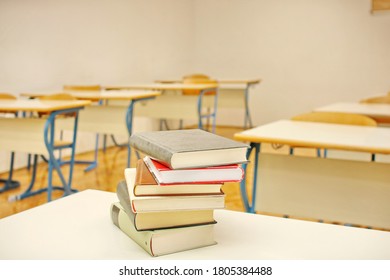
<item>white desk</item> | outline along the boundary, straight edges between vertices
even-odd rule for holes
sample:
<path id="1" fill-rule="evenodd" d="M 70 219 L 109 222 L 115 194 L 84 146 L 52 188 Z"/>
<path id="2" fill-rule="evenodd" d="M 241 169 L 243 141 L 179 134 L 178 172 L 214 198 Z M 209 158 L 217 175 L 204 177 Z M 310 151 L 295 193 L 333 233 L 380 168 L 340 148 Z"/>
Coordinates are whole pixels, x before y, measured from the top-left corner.
<path id="1" fill-rule="evenodd" d="M 363 229 L 294 220 L 222 210 L 216 211 L 215 215 L 217 222 L 215 236 L 217 245 L 159 257 L 153 258 L 122 232 L 112 222 L 110 216 L 110 206 L 112 202 L 119 201 L 114 193 L 91 190 L 87 190 L 0 220 L 0 259 L 118 259 L 135 260 L 152 259 L 156 260 L 173 259 L 187 260 L 192 259 L 285 259 L 390 259 L 390 232 Z"/>
<path id="2" fill-rule="evenodd" d="M 385 104 L 363 103 L 352 103 L 344 102 L 342 103 L 336 103 L 314 109 L 314 111 L 321 112 L 330 112 L 347 113 L 351 113 L 365 115 L 370 117 L 376 120 L 380 124 L 390 124 L 390 104 Z"/>
<path id="3" fill-rule="evenodd" d="M 376 162 L 362 162 L 337 159 L 314 158 L 284 155 L 259 155 L 260 143 L 276 143 L 297 146 L 386 154 L 390 154 L 390 132 L 389 128 L 354 126 L 281 120 L 235 134 L 235 140 L 248 141 L 255 152 L 255 170 L 252 195 L 255 198 L 250 206 L 244 179 L 241 184 L 241 192 L 247 211 L 252 212 L 256 210 L 314 219 L 319 219 L 377 227 L 390 228 L 390 165 Z"/>

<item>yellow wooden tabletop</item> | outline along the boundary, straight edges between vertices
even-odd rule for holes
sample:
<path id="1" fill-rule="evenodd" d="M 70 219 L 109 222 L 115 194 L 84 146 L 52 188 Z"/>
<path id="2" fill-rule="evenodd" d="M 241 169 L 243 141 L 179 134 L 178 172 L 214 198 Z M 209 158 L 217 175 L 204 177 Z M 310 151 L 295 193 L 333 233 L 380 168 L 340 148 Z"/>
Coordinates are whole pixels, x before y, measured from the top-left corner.
<path id="1" fill-rule="evenodd" d="M 345 113 L 349 113 L 365 115 L 375 119 L 379 123 L 390 123 L 390 104 L 380 103 L 364 103 L 342 102 L 340 103 L 336 103 L 314 109 L 313 111 L 318 112 L 328 112 Z"/>
<path id="2" fill-rule="evenodd" d="M 390 129 L 383 127 L 374 127 L 351 125 L 346 125 L 323 123 L 308 122 L 287 120 L 281 120 L 240 132 L 235 134 L 234 139 L 242 141 L 247 141 L 257 143 L 271 143 L 318 148 L 334 149 L 361 152 L 390 154 Z"/>
<path id="3" fill-rule="evenodd" d="M 0 110 L 4 112 L 10 112 L 23 111 L 47 113 L 59 110 L 69 109 L 87 106 L 91 103 L 91 101 L 85 100 L 70 100 L 42 101 L 37 99 L 31 100 L 17 99 L 15 100 L 0 100 Z"/>
<path id="4" fill-rule="evenodd" d="M 248 85 L 257 84 L 261 82 L 261 79 L 217 79 L 217 82 L 223 84 L 244 84 Z M 178 83 L 182 83 L 182 80 L 176 79 L 163 79 L 161 80 L 157 80 L 154 82 L 159 83 L 167 84 Z"/>
<path id="5" fill-rule="evenodd" d="M 162 92 L 154 91 L 116 91 L 65 91 L 62 93 L 68 93 L 74 97 L 81 100 L 99 101 L 100 100 L 132 100 L 145 98 L 158 96 Z M 60 93 L 55 91 L 49 92 L 51 91 L 45 92 L 38 92 L 22 93 L 21 96 L 26 97 L 33 98 L 37 98 L 51 94 Z"/>
<path id="6" fill-rule="evenodd" d="M 173 83 L 153 83 L 149 84 L 136 84 L 132 85 L 114 86 L 105 86 L 104 88 L 107 90 L 135 90 L 139 89 L 150 90 L 196 90 L 215 89 L 217 85 L 213 84 L 193 84 Z"/>

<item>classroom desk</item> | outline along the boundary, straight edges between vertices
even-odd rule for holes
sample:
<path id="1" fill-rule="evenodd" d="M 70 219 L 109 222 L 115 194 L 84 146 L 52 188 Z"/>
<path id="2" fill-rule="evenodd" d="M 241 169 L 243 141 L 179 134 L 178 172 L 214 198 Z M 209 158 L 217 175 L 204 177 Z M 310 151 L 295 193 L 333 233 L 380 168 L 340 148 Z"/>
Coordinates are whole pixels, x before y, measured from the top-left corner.
<path id="1" fill-rule="evenodd" d="M 390 124 L 390 104 L 385 104 L 363 103 L 344 102 L 340 103 L 336 103 L 314 109 L 314 111 L 321 112 L 351 113 L 365 115 L 370 117 L 376 120 L 380 124 Z"/>
<path id="2" fill-rule="evenodd" d="M 143 104 L 144 106 L 137 109 L 137 115 L 151 117 L 161 119 L 198 119 L 198 128 L 203 129 L 203 119 L 208 119 L 212 118 L 212 131 L 215 132 L 218 97 L 218 87 L 211 84 L 194 84 L 172 83 L 167 84 L 155 83 L 150 84 L 139 84 L 119 86 L 104 86 L 105 90 L 156 90 L 161 91 L 164 93 L 155 99 Z M 201 92 L 197 95 L 182 95 L 181 90 L 198 90 Z M 203 112 L 206 107 L 208 109 L 213 108 L 212 112 Z M 206 94 L 210 92 L 216 93 L 211 95 Z"/>
<path id="3" fill-rule="evenodd" d="M 340 226 L 288 219 L 223 210 L 215 210 L 216 223 L 215 230 L 216 245 L 153 258 L 141 248 L 112 223 L 110 216 L 110 204 L 118 200 L 115 193 L 92 190 L 86 190 L 41 206 L 7 217 L 0 220 L 0 259 L 42 259 L 46 260 L 55 259 L 89 259 L 93 260 L 104 259 L 143 260 L 182 260 L 229 259 L 233 260 L 258 259 L 286 260 L 299 259 L 337 259 L 390 259 L 390 233 L 381 231 Z"/>
<path id="4" fill-rule="evenodd" d="M 0 110 L 4 112 L 34 112 L 46 114 L 47 118 L 0 118 L 0 145 L 1 149 L 13 152 L 23 152 L 35 154 L 33 178 L 30 185 L 24 193 L 11 199 L 22 199 L 26 197 L 47 191 L 49 202 L 51 199 L 51 193 L 53 189 L 60 189 L 65 191 L 65 194 L 71 194 L 71 187 L 74 157 L 79 111 L 91 103 L 88 101 L 54 101 L 24 100 L 18 99 L 16 100 L 0 100 Z M 31 190 L 34 184 L 36 163 L 38 154 L 46 156 L 48 160 L 49 169 L 48 174 L 48 187 L 35 191 Z M 59 165 L 54 155 L 54 151 L 63 149 L 68 147 L 71 151 L 70 168 L 68 183 L 66 182 Z M 71 119 L 73 137 L 71 142 L 55 142 L 55 129 L 57 125 L 65 121 L 67 122 Z M 52 186 L 52 179 L 53 167 L 59 175 L 62 184 L 61 188 Z M 72 114 L 73 118 L 57 118 L 58 115 L 67 115 Z"/>
<path id="5" fill-rule="evenodd" d="M 87 100 L 95 102 L 100 102 L 100 106 L 90 106 L 80 113 L 79 131 L 93 132 L 111 135 L 123 135 L 127 137 L 132 134 L 134 107 L 136 103 L 140 103 L 154 98 L 160 95 L 160 92 L 156 91 L 148 91 L 134 90 L 132 91 L 76 91 L 69 91 L 68 93 L 74 97 L 81 100 Z M 98 137 L 97 135 L 95 153 L 95 157 L 93 161 L 78 161 L 75 163 L 88 164 L 90 165 L 84 171 L 89 171 L 97 166 Z M 39 93 L 22 93 L 21 96 L 32 98 L 38 98 L 51 93 L 49 92 Z M 130 102 L 126 110 L 124 106 L 117 105 L 103 104 L 105 102 L 109 102 L 110 101 L 125 101 Z M 131 147 L 127 145 L 128 152 L 127 165 L 129 168 L 130 164 Z"/>
<path id="6" fill-rule="evenodd" d="M 249 93 L 250 89 L 261 82 L 261 79 L 217 79 L 219 90 L 219 100 L 218 107 L 236 108 L 243 101 L 245 113 L 244 122 L 244 128 L 249 128 L 253 127 L 252 120 L 249 108 Z M 179 79 L 175 80 L 160 80 L 154 81 L 157 83 L 180 83 L 183 81 Z M 240 94 L 233 94 L 238 91 Z M 244 99 L 241 97 L 244 96 Z"/>
<path id="7" fill-rule="evenodd" d="M 245 180 L 241 181 L 241 192 L 245 207 L 248 212 L 262 211 L 320 220 L 328 220 L 343 223 L 363 225 L 384 228 L 390 228 L 390 165 L 383 163 L 350 161 L 350 160 L 263 154 L 259 155 L 261 143 L 274 143 L 307 147 L 342 150 L 380 154 L 390 154 L 390 132 L 389 128 L 356 126 L 333 124 L 281 120 L 235 134 L 235 139 L 250 142 L 251 150 L 255 153 L 254 168 L 254 176 L 252 192 L 252 204 L 249 203 Z"/>

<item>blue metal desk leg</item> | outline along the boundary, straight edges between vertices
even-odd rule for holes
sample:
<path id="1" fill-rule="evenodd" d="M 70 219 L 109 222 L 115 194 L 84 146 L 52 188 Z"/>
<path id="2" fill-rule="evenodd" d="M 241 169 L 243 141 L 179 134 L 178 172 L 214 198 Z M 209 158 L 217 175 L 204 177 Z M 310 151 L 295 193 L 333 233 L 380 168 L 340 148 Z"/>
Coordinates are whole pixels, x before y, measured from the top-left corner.
<path id="1" fill-rule="evenodd" d="M 63 175 L 58 162 L 54 155 L 54 151 L 55 149 L 54 145 L 55 123 L 55 119 L 56 115 L 63 113 L 63 111 L 59 111 L 51 113 L 45 125 L 44 136 L 45 144 L 48 150 L 49 156 L 49 161 L 48 184 L 47 190 L 48 194 L 48 201 L 51 201 L 52 190 L 53 190 L 52 180 L 53 166 L 60 178 L 64 192 L 64 195 L 68 195 L 72 193 L 71 184 L 73 170 L 75 151 L 76 140 L 78 121 L 78 110 L 76 113 L 74 124 L 73 138 L 73 142 L 70 146 L 71 150 L 70 169 L 69 176 L 69 182 L 66 182 Z"/>
<path id="2" fill-rule="evenodd" d="M 14 163 L 14 159 L 15 153 L 13 152 L 11 152 L 10 163 L 10 165 L 8 177 L 7 179 L 0 179 L 0 182 L 4 183 L 4 185 L 1 189 L 0 187 L 0 193 L 13 189 L 17 188 L 20 186 L 20 182 L 18 181 L 12 180 Z"/>
<path id="3" fill-rule="evenodd" d="M 91 161 L 86 161 L 78 160 L 73 163 L 80 164 L 90 164 L 83 170 L 86 172 L 92 170 L 97 167 L 98 163 L 98 159 L 99 143 L 99 135 L 97 132 L 95 140 L 95 146 L 94 159 Z M 105 152 L 106 147 L 106 135 L 103 141 L 103 149 Z M 98 102 L 99 106 L 100 106 L 104 105 L 102 100 L 101 100 Z M 70 162 L 65 162 L 68 163 Z"/>
<path id="4" fill-rule="evenodd" d="M 95 147 L 94 156 L 94 160 L 92 161 L 77 161 L 74 163 L 86 164 L 90 163 L 89 164 L 84 170 L 86 172 L 87 172 L 97 167 L 98 161 L 99 142 L 99 134 L 96 134 Z"/>
<path id="5" fill-rule="evenodd" d="M 203 124 L 203 120 L 201 119 L 205 118 L 209 119 L 210 117 L 213 118 L 212 127 L 212 132 L 215 133 L 216 123 L 217 110 L 218 98 L 218 88 L 214 88 L 216 89 L 212 89 L 202 90 L 200 93 L 198 97 L 198 109 L 197 107 L 198 113 L 198 128 L 203 129 L 204 129 Z M 202 114 L 202 110 L 203 98 L 205 94 L 210 91 L 214 91 L 215 92 L 214 99 L 214 109 L 212 113 Z"/>
<path id="6" fill-rule="evenodd" d="M 244 92 L 245 98 L 244 100 L 245 104 L 245 115 L 244 124 L 244 128 L 249 128 L 253 127 L 253 126 L 249 109 L 249 91 L 250 85 L 247 85 L 246 89 L 245 87 L 245 94 Z M 246 125 L 248 124 L 249 126 Z"/>
<path id="7" fill-rule="evenodd" d="M 17 200 L 21 200 L 27 197 L 44 192 L 47 189 L 43 189 L 33 192 L 32 193 L 32 189 L 35 183 L 36 176 L 37 166 L 38 155 L 34 155 L 33 160 L 33 166 L 32 177 L 29 185 L 27 189 L 22 194 L 11 196 L 8 199 L 9 202 L 12 202 Z"/>
<path id="8" fill-rule="evenodd" d="M 240 183 L 241 194 L 243 202 L 246 212 L 253 213 L 255 213 L 255 203 L 256 199 L 257 183 L 257 174 L 258 158 L 260 151 L 260 143 L 250 143 L 250 147 L 247 152 L 247 157 L 248 159 L 253 149 L 255 153 L 255 158 L 253 168 L 254 168 L 253 173 L 254 171 L 252 186 L 252 203 L 249 202 L 249 200 L 246 185 L 246 174 L 247 164 L 243 164 L 244 173 L 244 177 L 242 181 Z"/>
<path id="9" fill-rule="evenodd" d="M 83 170 L 86 172 L 87 172 L 97 167 L 98 163 L 98 156 L 99 148 L 98 150 L 99 144 L 99 134 L 97 133 L 96 135 L 94 155 L 94 159 L 92 161 L 90 160 L 75 160 L 74 163 L 77 164 L 88 164 L 88 166 Z M 59 163 L 61 166 L 65 164 L 69 164 L 71 162 L 68 160 L 66 161 L 59 161 Z"/>
<path id="10" fill-rule="evenodd" d="M 148 97 L 146 98 L 136 99 L 131 100 L 126 113 L 126 120 L 125 118 L 126 125 L 128 132 L 129 138 L 132 134 L 132 128 L 133 120 L 134 106 L 136 102 L 154 99 L 156 97 Z M 130 167 L 131 157 L 131 148 L 128 142 L 127 147 L 128 151 L 127 158 L 127 165 L 128 169 Z M 137 156 L 139 159 L 139 156 L 137 152 Z"/>
<path id="11" fill-rule="evenodd" d="M 51 201 L 52 190 L 60 190 L 64 191 L 64 195 L 68 195 L 73 192 L 77 192 L 77 190 L 71 188 L 72 179 L 74 162 L 75 154 L 75 149 L 77 132 L 78 122 L 78 111 L 83 108 L 77 108 L 73 109 L 69 109 L 58 111 L 51 113 L 45 123 L 44 130 L 44 137 L 45 145 L 48 151 L 49 156 L 48 159 L 49 170 L 48 173 L 48 186 L 44 188 L 35 191 L 31 191 L 35 182 L 37 167 L 37 163 L 38 155 L 34 155 L 33 173 L 31 181 L 29 186 L 25 192 L 19 195 L 9 197 L 9 201 L 20 200 L 47 191 L 48 195 L 48 201 Z M 60 147 L 55 147 L 54 145 L 55 117 L 60 114 L 67 113 L 71 113 L 71 112 L 76 114 L 75 116 L 73 136 L 73 141 L 71 145 Z M 64 177 L 60 168 L 60 164 L 54 155 L 54 150 L 62 149 L 63 148 L 71 148 L 71 158 L 69 162 L 70 164 L 69 179 L 67 183 L 64 178 Z M 52 184 L 53 166 L 59 176 L 62 184 L 62 186 L 53 186 Z"/>

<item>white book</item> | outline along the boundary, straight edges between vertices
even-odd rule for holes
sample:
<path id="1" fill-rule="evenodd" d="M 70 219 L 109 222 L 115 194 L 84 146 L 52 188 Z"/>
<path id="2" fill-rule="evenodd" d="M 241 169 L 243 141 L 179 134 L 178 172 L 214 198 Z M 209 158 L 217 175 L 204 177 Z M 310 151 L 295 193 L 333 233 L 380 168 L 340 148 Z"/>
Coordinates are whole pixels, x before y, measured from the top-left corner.
<path id="1" fill-rule="evenodd" d="M 125 173 L 126 182 L 128 187 L 128 191 L 130 198 L 132 210 L 135 213 L 141 212 L 164 211 L 187 210 L 216 209 L 222 209 L 225 205 L 225 196 L 222 190 L 219 194 L 197 195 L 190 195 L 158 196 L 135 196 L 133 191 L 136 173 L 136 168 L 132 169 L 127 169 Z"/>

